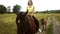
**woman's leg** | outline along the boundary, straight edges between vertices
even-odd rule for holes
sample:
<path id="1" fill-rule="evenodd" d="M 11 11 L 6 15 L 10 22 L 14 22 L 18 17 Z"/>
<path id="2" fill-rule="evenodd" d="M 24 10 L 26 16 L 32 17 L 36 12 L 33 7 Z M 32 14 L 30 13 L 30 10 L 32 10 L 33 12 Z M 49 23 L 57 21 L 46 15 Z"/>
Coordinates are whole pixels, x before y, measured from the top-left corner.
<path id="1" fill-rule="evenodd" d="M 32 16 L 38 29 L 39 29 L 39 23 L 37 19 L 33 16 Z"/>

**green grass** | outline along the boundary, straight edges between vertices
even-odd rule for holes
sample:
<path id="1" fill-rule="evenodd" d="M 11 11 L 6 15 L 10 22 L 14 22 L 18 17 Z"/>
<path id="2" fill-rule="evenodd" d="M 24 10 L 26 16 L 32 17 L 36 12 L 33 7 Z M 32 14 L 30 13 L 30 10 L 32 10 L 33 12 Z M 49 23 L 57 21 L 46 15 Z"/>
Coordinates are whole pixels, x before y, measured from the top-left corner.
<path id="1" fill-rule="evenodd" d="M 0 34 L 16 34 L 17 30 L 15 21 L 16 17 L 16 15 L 14 14 L 0 14 Z M 43 18 L 47 18 L 46 19 L 50 16 L 50 17 L 55 16 L 58 18 L 59 17 L 60 17 L 59 14 L 54 13 L 56 14 L 42 14 L 44 13 L 40 14 L 38 14 L 38 13 L 34 15 L 37 19 L 39 22 L 41 22 L 39 21 Z M 51 30 L 49 27 L 48 30 Z M 51 27 L 53 26 L 48 26 Z M 58 16 L 56 16 L 57 14 Z M 60 20 L 60 19 L 59 18 L 59 20 Z M 39 24 L 40 24 L 41 23 L 39 23 Z"/>
<path id="2" fill-rule="evenodd" d="M 47 29 L 47 34 L 53 34 L 53 25 L 54 24 L 50 23 Z"/>
<path id="3" fill-rule="evenodd" d="M 16 15 L 14 14 L 1 14 L 0 17 L 0 34 L 16 34 L 16 28 L 17 30 L 15 22 Z"/>

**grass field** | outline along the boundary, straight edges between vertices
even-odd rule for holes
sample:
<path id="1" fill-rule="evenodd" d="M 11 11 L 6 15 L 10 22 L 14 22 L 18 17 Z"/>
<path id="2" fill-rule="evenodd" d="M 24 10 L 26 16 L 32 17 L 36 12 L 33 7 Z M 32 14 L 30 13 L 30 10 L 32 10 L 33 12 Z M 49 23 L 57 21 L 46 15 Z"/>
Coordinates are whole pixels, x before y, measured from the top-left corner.
<path id="1" fill-rule="evenodd" d="M 16 14 L 0 14 L 0 34 L 16 34 L 17 29 L 16 26 L 15 20 L 16 18 Z M 37 19 L 39 22 L 40 24 L 40 20 L 43 18 L 47 18 L 46 19 L 49 17 L 56 16 L 58 18 L 56 19 L 60 21 L 60 15 L 59 17 L 60 14 L 56 13 L 48 14 L 43 14 L 45 13 L 39 14 L 38 13 L 34 15 Z M 49 29 L 48 28 L 48 30 L 49 30 Z"/>

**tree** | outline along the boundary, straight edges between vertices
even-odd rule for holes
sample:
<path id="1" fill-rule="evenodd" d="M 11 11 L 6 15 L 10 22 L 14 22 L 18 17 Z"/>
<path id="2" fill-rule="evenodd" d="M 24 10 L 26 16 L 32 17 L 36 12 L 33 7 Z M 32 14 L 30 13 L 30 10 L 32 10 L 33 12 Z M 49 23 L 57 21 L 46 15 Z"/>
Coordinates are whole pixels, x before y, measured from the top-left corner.
<path id="1" fill-rule="evenodd" d="M 11 12 L 11 6 L 8 6 L 7 8 L 7 12 Z"/>
<path id="2" fill-rule="evenodd" d="M 13 12 L 16 13 L 20 11 L 21 7 L 20 5 L 16 5 L 14 6 L 13 7 Z"/>
<path id="3" fill-rule="evenodd" d="M 0 13 L 4 13 L 8 10 L 7 9 L 4 5 L 0 5 Z"/>

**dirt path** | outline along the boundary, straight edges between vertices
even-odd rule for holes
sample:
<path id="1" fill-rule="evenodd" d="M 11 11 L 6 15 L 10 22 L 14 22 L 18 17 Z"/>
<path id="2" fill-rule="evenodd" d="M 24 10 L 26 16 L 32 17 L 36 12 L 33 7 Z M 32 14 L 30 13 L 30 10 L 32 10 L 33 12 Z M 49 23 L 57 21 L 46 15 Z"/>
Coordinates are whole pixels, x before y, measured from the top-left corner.
<path id="1" fill-rule="evenodd" d="M 52 17 L 53 29 L 53 33 L 56 34 L 60 34 L 60 26 L 59 21 L 55 18 L 57 17 Z"/>
<path id="2" fill-rule="evenodd" d="M 50 24 L 51 17 L 48 17 L 47 22 L 47 27 L 48 29 L 48 25 Z M 35 34 L 47 34 L 46 31 L 40 32 L 39 31 Z"/>

